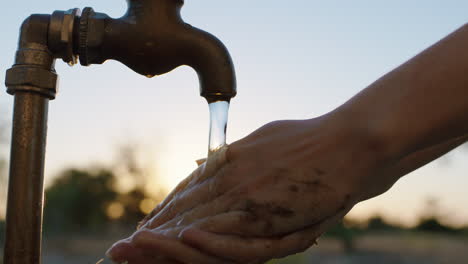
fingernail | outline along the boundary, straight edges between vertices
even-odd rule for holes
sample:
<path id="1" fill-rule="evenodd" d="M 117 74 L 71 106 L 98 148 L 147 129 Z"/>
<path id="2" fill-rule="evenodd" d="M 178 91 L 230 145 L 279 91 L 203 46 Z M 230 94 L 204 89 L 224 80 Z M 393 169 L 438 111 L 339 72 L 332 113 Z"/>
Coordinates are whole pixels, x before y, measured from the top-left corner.
<path id="1" fill-rule="evenodd" d="M 110 261 L 113 263 L 122 263 L 122 261 L 118 260 L 119 256 L 118 257 L 119 251 L 119 246 L 121 246 L 121 241 L 119 241 L 114 244 L 106 251 L 105 255 L 109 261 Z M 116 255 L 117 253 L 117 257 Z"/>
<path id="2" fill-rule="evenodd" d="M 116 264 L 128 264 L 128 261 L 122 260 L 118 260 L 113 257 L 112 256 L 112 248 L 106 252 L 106 258 L 101 260 L 101 262 L 96 263 L 99 264 L 105 264 L 110 262 Z"/>
<path id="3" fill-rule="evenodd" d="M 115 262 L 112 257 L 112 253 L 113 247 L 112 247 L 108 249 L 105 254 L 108 259 L 113 262 Z"/>
<path id="4" fill-rule="evenodd" d="M 106 251 L 105 255 L 110 259 L 112 259 L 111 254 L 112 254 L 113 246 L 112 246 Z"/>

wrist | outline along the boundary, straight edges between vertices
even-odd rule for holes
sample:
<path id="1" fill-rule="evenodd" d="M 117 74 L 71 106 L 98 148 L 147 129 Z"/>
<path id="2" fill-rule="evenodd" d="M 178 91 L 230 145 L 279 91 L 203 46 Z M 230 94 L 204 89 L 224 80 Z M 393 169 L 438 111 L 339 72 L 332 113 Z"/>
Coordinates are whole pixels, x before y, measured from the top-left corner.
<path id="1" fill-rule="evenodd" d="M 329 120 L 333 120 L 330 123 L 338 124 L 337 129 L 341 130 L 344 136 L 353 141 L 358 143 L 361 151 L 365 151 L 374 157 L 376 161 L 383 162 L 390 162 L 399 159 L 400 155 L 404 156 L 398 148 L 396 148 L 395 139 L 392 139 L 390 135 L 378 124 L 380 123 L 374 121 L 371 113 L 361 111 L 345 105 L 327 114 Z"/>
<path id="2" fill-rule="evenodd" d="M 357 202 L 376 196 L 397 180 L 392 175 L 382 172 L 395 163 L 395 158 L 389 154 L 386 138 L 376 131 L 370 128 L 361 115 L 356 115 L 356 112 L 348 111 L 340 108 L 318 118 L 306 121 L 315 128 L 310 135 L 315 138 L 320 137 L 320 140 L 313 143 L 321 145 L 331 151 L 324 151 L 330 153 L 335 161 L 330 168 L 335 169 L 343 164 L 348 163 L 348 172 L 341 173 L 337 175 L 335 187 L 350 195 L 350 200 Z M 309 160 L 316 160 L 317 156 L 313 156 Z M 317 145 L 315 145 L 311 148 L 317 148 Z"/>

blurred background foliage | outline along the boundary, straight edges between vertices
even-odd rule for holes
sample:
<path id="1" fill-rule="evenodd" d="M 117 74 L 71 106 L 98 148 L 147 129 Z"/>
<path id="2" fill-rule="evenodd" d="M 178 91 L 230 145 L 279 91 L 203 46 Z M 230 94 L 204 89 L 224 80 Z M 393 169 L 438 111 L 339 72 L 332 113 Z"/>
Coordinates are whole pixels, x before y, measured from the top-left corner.
<path id="1" fill-rule="evenodd" d="M 118 155 L 114 165 L 108 167 L 72 168 L 66 169 L 46 188 L 45 195 L 44 228 L 46 236 L 68 232 L 86 232 L 107 231 L 110 226 L 134 226 L 162 200 L 167 193 L 164 189 L 148 191 L 146 187 L 150 179 L 154 180 L 154 176 L 146 173 L 146 169 L 138 163 L 136 157 L 138 150 L 132 145 L 127 145 L 117 148 Z M 123 183 L 119 180 L 129 178 L 134 180 Z"/>

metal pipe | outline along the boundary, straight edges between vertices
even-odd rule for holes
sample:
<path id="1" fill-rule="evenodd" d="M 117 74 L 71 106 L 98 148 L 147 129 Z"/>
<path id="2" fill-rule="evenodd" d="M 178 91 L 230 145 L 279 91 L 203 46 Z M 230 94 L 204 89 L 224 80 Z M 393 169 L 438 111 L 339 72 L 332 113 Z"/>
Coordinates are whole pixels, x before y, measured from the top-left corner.
<path id="1" fill-rule="evenodd" d="M 114 19 L 102 13 L 97 13 L 91 8 L 85 8 L 80 19 L 79 46 L 78 50 L 80 61 L 82 65 L 100 64 L 109 59 L 120 61 L 128 67 L 140 74 L 150 77 L 167 73 L 180 66 L 187 65 L 193 68 L 198 74 L 200 83 L 200 94 L 210 102 L 220 100 L 229 100 L 236 95 L 236 81 L 235 72 L 232 60 L 228 51 L 222 42 L 214 36 L 202 30 L 196 28 L 184 22 L 181 17 L 180 13 L 184 0 L 128 0 L 128 11 L 122 18 Z"/>
<path id="2" fill-rule="evenodd" d="M 47 39 L 50 19 L 49 15 L 31 15 L 22 25 L 18 50 L 16 54 L 15 65 L 7 71 L 5 81 L 8 93 L 14 95 L 14 108 L 11 147 L 7 209 L 6 222 L 6 239 L 4 255 L 4 264 L 41 264 L 41 253 L 44 167 L 46 140 L 48 107 L 49 100 L 55 98 L 57 76 L 54 69 L 54 57 L 47 47 Z"/>
<path id="3" fill-rule="evenodd" d="M 48 105 L 49 99 L 37 93 L 23 92 L 19 92 L 15 94 L 10 166 L 6 235 L 4 258 L 4 264 L 37 264 L 41 262 L 40 258 L 41 254 L 43 198 L 44 161 L 45 157 Z"/>

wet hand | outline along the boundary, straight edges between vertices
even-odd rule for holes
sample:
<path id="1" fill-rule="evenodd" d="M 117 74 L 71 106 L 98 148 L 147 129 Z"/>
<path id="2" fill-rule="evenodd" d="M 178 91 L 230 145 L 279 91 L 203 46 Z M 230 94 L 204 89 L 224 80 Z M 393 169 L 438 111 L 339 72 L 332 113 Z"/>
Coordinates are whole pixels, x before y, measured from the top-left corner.
<path id="1" fill-rule="evenodd" d="M 171 254 L 179 259 L 183 257 L 185 252 L 193 252 L 178 240 L 181 236 L 184 242 L 205 252 L 196 251 L 199 259 L 203 255 L 209 258 L 216 256 L 223 260 L 211 260 L 226 263 L 227 259 L 240 263 L 258 263 L 274 257 L 280 257 L 301 251 L 313 244 L 317 237 L 342 218 L 355 202 L 375 196 L 387 190 L 400 177 L 439 156 L 455 146 L 465 142 L 466 138 L 456 139 L 427 150 L 418 151 L 401 158 L 397 163 L 384 162 L 375 145 L 362 140 L 339 142 L 340 136 L 335 134 L 335 141 L 327 141 L 328 136 L 322 136 L 322 142 L 317 142 L 315 150 L 327 154 L 326 150 L 335 146 L 345 149 L 359 144 L 348 158 L 357 162 L 346 162 L 345 155 L 338 154 L 328 156 L 336 165 L 330 176 L 325 176 L 328 165 L 325 154 L 309 162 L 297 153 L 289 152 L 282 156 L 289 158 L 289 164 L 305 162 L 311 166 L 309 175 L 295 171 L 301 164 L 293 166 L 291 171 L 283 168 L 288 164 L 282 163 L 288 159 L 275 157 L 277 162 L 272 163 L 260 158 L 274 154 L 273 150 L 258 157 L 251 150 L 273 147 L 280 151 L 282 146 L 274 144 L 278 142 L 290 145 L 301 143 L 305 149 L 306 142 L 299 140 L 286 142 L 271 137 L 287 130 L 291 133 L 289 139 L 302 138 L 300 121 L 282 121 L 267 125 L 243 140 L 232 145 L 228 151 L 224 150 L 193 173 L 189 180 L 184 182 L 153 213 L 153 218 L 145 222 L 145 228 L 141 230 L 145 235 L 138 235 L 120 243 L 135 249 L 128 251 L 134 253 L 146 247 L 134 246 L 143 244 L 156 246 L 160 242 L 164 244 L 172 236 L 174 247 L 159 246 L 159 250 L 153 250 L 151 254 L 159 254 L 170 258 Z M 255 171 L 255 166 L 260 169 L 260 173 L 247 174 L 248 170 Z M 310 121 L 319 126 L 323 119 Z M 327 125 L 322 123 L 322 130 L 326 131 Z M 355 168 L 363 174 L 352 173 Z M 259 137 L 268 141 L 259 143 Z M 325 134 L 333 138 L 333 133 L 329 132 Z M 246 165 L 236 168 L 236 163 Z M 239 173 L 239 169 L 245 169 L 244 173 Z M 350 166 L 348 171 L 344 170 L 345 166 Z M 315 163 L 317 159 L 324 162 Z"/>
<path id="2" fill-rule="evenodd" d="M 136 264 L 157 263 L 165 264 L 182 263 L 211 263 L 228 264 L 263 263 L 272 258 L 278 258 L 286 256 L 309 247 L 310 243 L 316 243 L 310 238 L 317 237 L 331 225 L 340 219 L 344 215 L 338 215 L 310 228 L 281 237 L 269 238 L 248 238 L 236 236 L 221 235 L 203 231 L 196 228 L 175 227 L 168 230 L 155 229 L 151 230 L 144 228 L 137 231 L 129 238 L 120 241 L 113 245 L 107 254 L 116 263 Z M 182 233 L 184 237 L 183 241 L 179 240 Z M 193 247 L 189 245 L 201 245 Z M 208 252 L 215 252 L 214 254 Z"/>
<path id="3" fill-rule="evenodd" d="M 242 140 L 231 145 L 208 174 L 196 181 L 189 181 L 176 191 L 156 210 L 153 218 L 144 224 L 145 228 L 153 231 L 174 230 L 187 226 L 196 227 L 201 230 L 224 235 L 226 243 L 243 243 L 250 246 L 254 242 L 275 249 L 271 251 L 250 255 L 254 259 L 259 259 L 297 252 L 311 245 L 326 228 L 337 221 L 359 201 L 369 195 L 370 188 L 375 194 L 376 190 L 372 185 L 379 186 L 373 176 L 382 166 L 382 161 L 376 153 L 375 145 L 371 144 L 367 137 L 340 125 L 340 122 L 330 122 L 329 118 L 322 117 L 318 119 L 299 121 L 279 121 L 266 125 Z M 192 230 L 183 233 L 182 237 L 189 243 L 196 244 L 211 253 L 226 256 L 224 252 L 203 247 L 203 243 L 195 238 L 207 238 L 210 234 Z M 250 240 L 240 239 L 236 236 L 251 238 Z"/>
<path id="4" fill-rule="evenodd" d="M 269 236 L 287 234 L 315 224 L 344 210 L 348 210 L 369 192 L 369 186 L 363 187 L 364 183 L 374 183 L 373 177 L 380 166 L 380 161 L 371 144 L 367 142 L 364 136 L 360 139 L 347 133 L 346 129 L 338 127 L 324 118 L 300 121 L 279 121 L 266 125 L 242 140 L 231 145 L 219 160 L 218 166 L 214 166 L 210 176 L 178 192 L 160 207 L 152 219 L 143 226 L 152 229 L 160 227 L 164 229 L 196 221 L 211 216 L 225 214 L 227 218 L 253 222 L 243 227 L 228 231 L 240 235 L 246 234 L 241 228 L 249 228 L 248 234 L 259 236 Z"/>

